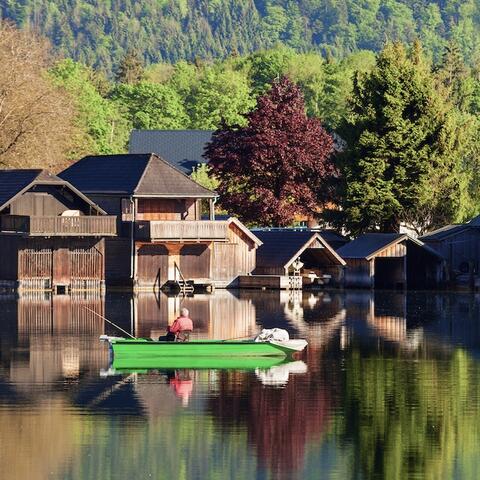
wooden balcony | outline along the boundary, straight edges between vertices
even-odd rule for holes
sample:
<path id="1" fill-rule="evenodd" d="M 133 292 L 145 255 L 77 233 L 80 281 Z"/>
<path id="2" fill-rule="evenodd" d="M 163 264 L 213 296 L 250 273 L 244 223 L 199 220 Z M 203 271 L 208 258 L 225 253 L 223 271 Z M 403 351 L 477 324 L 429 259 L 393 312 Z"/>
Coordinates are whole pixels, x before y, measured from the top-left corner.
<path id="1" fill-rule="evenodd" d="M 2 215 L 0 218 L 0 226 L 1 232 L 10 233 L 20 233 L 29 236 L 43 236 L 47 237 L 54 236 L 115 236 L 117 232 L 116 216 L 40 216 Z"/>
<path id="2" fill-rule="evenodd" d="M 147 221 L 137 222 L 136 229 L 138 239 L 142 239 L 150 241 L 188 241 L 192 242 L 205 241 L 228 241 L 228 221 Z"/>

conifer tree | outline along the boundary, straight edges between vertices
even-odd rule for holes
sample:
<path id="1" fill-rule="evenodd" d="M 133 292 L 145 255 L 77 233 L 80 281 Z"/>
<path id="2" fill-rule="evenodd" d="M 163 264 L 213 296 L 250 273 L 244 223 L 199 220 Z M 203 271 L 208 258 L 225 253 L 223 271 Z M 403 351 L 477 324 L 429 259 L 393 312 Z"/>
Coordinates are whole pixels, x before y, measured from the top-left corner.
<path id="1" fill-rule="evenodd" d="M 460 146 L 457 140 L 459 131 L 453 107 L 445 98 L 446 94 L 435 79 L 417 41 L 409 55 L 402 44 L 389 44 L 378 56 L 373 72 L 356 76 L 350 107 L 350 114 L 339 133 L 347 142 L 347 146 L 340 159 L 342 178 L 339 200 L 343 222 L 352 233 L 376 230 L 396 232 L 403 221 L 421 233 L 426 230 L 459 219 L 466 196 L 466 180 L 462 171 Z"/>
<path id="2" fill-rule="evenodd" d="M 134 50 L 129 50 L 126 55 L 122 58 L 116 74 L 116 79 L 117 83 L 135 84 L 140 82 L 144 76 L 144 67 L 143 62 L 140 57 L 138 53 Z"/>

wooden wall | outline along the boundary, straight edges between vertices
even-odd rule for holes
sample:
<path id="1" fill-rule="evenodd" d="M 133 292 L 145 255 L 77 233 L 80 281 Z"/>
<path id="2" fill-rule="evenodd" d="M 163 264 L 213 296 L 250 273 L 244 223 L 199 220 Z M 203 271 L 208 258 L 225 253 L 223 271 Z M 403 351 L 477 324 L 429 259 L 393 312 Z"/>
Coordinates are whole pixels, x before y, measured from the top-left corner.
<path id="1" fill-rule="evenodd" d="M 139 285 L 154 285 L 161 287 L 168 279 L 168 250 L 164 245 L 158 244 L 147 244 L 139 247 L 137 251 L 137 259 L 136 280 Z"/>
<path id="2" fill-rule="evenodd" d="M 386 248 L 376 255 L 376 257 L 404 257 L 407 253 L 407 248 L 405 243 L 398 243 L 396 244 Z"/>
<path id="3" fill-rule="evenodd" d="M 366 288 L 373 288 L 374 263 L 373 259 L 370 261 L 362 259 L 346 259 L 345 284 L 346 287 Z"/>
<path id="4" fill-rule="evenodd" d="M 180 252 L 180 268 L 182 273 L 186 279 L 193 279 L 197 278 L 202 279 L 209 279 L 211 275 L 211 250 L 210 245 L 204 244 L 192 244 L 183 246 Z"/>
<path id="5" fill-rule="evenodd" d="M 138 199 L 138 209 L 136 217 L 138 221 L 145 220 L 201 220 L 200 202 L 193 199 L 163 199 L 154 198 L 150 199 Z"/>
<path id="6" fill-rule="evenodd" d="M 247 275 L 252 273 L 256 265 L 256 251 L 254 242 L 241 231 L 236 225 L 232 224 L 229 229 L 228 234 L 228 243 L 215 242 L 213 246 L 212 271 L 212 279 L 229 284 L 233 282 L 241 275 Z"/>
<path id="7" fill-rule="evenodd" d="M 476 229 L 469 229 L 463 231 L 456 235 L 452 235 L 441 242 L 430 242 L 426 238 L 425 243 L 434 249 L 439 253 L 447 260 L 450 270 L 458 272 L 466 266 L 471 264 L 478 274 L 480 271 L 480 230 Z"/>
<path id="8" fill-rule="evenodd" d="M 103 239 L 77 239 L 53 238 L 47 239 L 0 235 L 0 246 L 2 254 L 0 264 L 0 280 L 19 281 L 24 288 L 46 288 L 56 285 L 65 285 L 81 289 L 81 282 L 97 281 L 102 283 L 105 277 L 104 264 L 105 247 Z"/>
<path id="9" fill-rule="evenodd" d="M 122 212 L 121 209 L 121 197 L 117 195 L 106 195 L 92 194 L 88 194 L 88 197 L 110 215 L 116 215 L 120 217 Z"/>
<path id="10" fill-rule="evenodd" d="M 70 190 L 60 186 L 48 185 L 37 185 L 31 190 L 25 193 L 11 203 L 10 208 L 10 214 L 15 215 L 38 216 L 57 216 L 66 210 L 79 210 L 86 214 L 90 214 L 91 209 L 90 205 Z"/>
<path id="11" fill-rule="evenodd" d="M 105 240 L 105 277 L 107 285 L 122 286 L 127 286 L 131 284 L 131 280 L 130 276 L 131 272 L 131 249 L 130 240 L 127 238 L 113 238 Z"/>
<path id="12" fill-rule="evenodd" d="M 10 209 L 10 214 L 15 215 L 42 216 L 58 216 L 64 211 L 68 209 L 68 206 L 60 201 L 60 199 L 48 194 L 44 193 L 27 192 L 12 203 Z"/>

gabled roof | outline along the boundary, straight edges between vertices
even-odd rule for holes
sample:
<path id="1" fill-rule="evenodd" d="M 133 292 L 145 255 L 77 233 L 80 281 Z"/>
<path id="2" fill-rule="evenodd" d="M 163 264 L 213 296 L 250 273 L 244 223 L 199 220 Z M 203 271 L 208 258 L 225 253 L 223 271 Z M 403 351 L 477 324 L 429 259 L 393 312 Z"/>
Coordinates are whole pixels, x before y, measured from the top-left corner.
<path id="1" fill-rule="evenodd" d="M 80 191 L 68 182 L 45 170 L 37 169 L 19 169 L 17 170 L 0 170 L 0 211 L 7 207 L 13 200 L 27 191 L 36 185 L 54 185 L 67 188 L 75 194 L 101 214 L 107 214 L 102 209 Z"/>
<path id="2" fill-rule="evenodd" d="M 407 240 L 422 248 L 430 254 L 438 258 L 443 259 L 443 257 L 437 252 L 420 241 L 405 234 L 395 233 L 367 233 L 362 235 L 337 250 L 337 252 L 343 259 L 363 259 L 370 260 L 376 256 L 382 251 L 388 247 L 392 246 L 401 242 Z"/>
<path id="3" fill-rule="evenodd" d="M 349 242 L 349 239 L 334 230 L 330 229 L 316 230 L 315 228 L 310 231 L 318 231 L 323 239 L 327 241 L 330 246 L 336 250 L 342 246 Z"/>
<path id="4" fill-rule="evenodd" d="M 469 221 L 463 224 L 457 224 L 447 225 L 427 233 L 420 237 L 421 240 L 429 241 L 433 242 L 442 241 L 450 236 L 454 236 L 470 229 L 474 229 L 478 231 L 480 227 L 480 215 L 473 218 Z"/>
<path id="5" fill-rule="evenodd" d="M 369 260 L 375 256 L 375 254 L 389 246 L 400 242 L 409 237 L 405 234 L 393 233 L 366 233 L 353 240 L 337 250 L 337 253 L 343 258 L 360 258 Z"/>
<path id="6" fill-rule="evenodd" d="M 441 241 L 446 238 L 451 236 L 456 235 L 470 228 L 468 224 L 454 224 L 445 226 L 423 235 L 423 236 L 419 238 L 423 241 Z"/>
<path id="7" fill-rule="evenodd" d="M 214 198 L 217 194 L 200 185 L 155 154 L 129 154 L 89 156 L 83 158 L 62 172 L 60 176 L 69 181 L 85 193 L 96 194 L 118 194 L 123 195 L 172 198 Z"/>
<path id="8" fill-rule="evenodd" d="M 129 153 L 134 154 L 139 154 L 153 152 L 157 154 L 181 171 L 189 175 L 198 164 L 207 162 L 203 155 L 206 144 L 210 142 L 213 130 L 132 130 L 129 142 Z"/>
<path id="9" fill-rule="evenodd" d="M 271 230 L 254 230 L 255 235 L 263 242 L 263 246 L 258 249 L 257 254 L 257 267 L 270 268 L 287 268 L 317 239 L 329 254 L 327 255 L 338 264 L 345 265 L 344 261 L 322 236 L 320 233 L 307 230 L 281 229 L 273 229 Z"/>

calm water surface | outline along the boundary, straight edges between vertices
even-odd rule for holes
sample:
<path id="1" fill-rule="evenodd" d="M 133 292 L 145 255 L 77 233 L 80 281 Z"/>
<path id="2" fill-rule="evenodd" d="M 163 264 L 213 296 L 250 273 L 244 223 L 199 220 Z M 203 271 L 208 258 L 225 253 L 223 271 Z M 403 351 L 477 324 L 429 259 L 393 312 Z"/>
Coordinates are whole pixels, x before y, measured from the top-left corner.
<path id="1" fill-rule="evenodd" d="M 468 294 L 357 292 L 340 293 L 232 292 L 219 291 L 214 294 L 183 299 L 143 294 L 133 297 L 118 294 L 100 298 L 39 297 L 31 298 L 0 297 L 0 478 L 5 479 L 281 479 L 479 479 L 480 452 L 480 297 Z M 236 338 L 256 333 L 263 327 L 281 327 L 309 341 L 308 350 L 294 363 L 278 365 L 269 369 L 235 370 L 169 370 L 142 372 L 117 372 L 109 369 L 108 350 L 97 340 L 101 333 L 118 334 L 87 309 L 103 314 L 139 336 L 158 336 L 183 305 L 190 309 L 198 338 Z"/>

